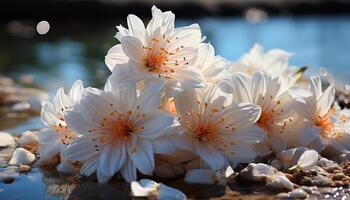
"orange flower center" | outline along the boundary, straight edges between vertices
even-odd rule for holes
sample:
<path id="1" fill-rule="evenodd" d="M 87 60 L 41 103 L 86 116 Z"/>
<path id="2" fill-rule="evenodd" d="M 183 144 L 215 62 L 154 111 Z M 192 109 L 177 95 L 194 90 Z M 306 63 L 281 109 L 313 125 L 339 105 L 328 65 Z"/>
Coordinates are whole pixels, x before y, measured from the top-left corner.
<path id="1" fill-rule="evenodd" d="M 174 73 L 175 71 L 174 67 L 179 66 L 180 61 L 181 62 L 185 62 L 183 63 L 188 64 L 187 60 L 186 62 L 186 57 L 181 58 L 181 60 L 171 59 L 170 58 L 170 57 L 175 55 L 179 52 L 181 48 L 185 48 L 183 46 L 177 47 L 174 51 L 170 52 L 163 47 L 165 47 L 172 43 L 171 42 L 164 34 L 162 38 L 155 37 L 151 39 L 149 46 L 143 46 L 143 47 L 146 57 L 144 61 L 145 66 L 149 72 L 155 73 L 161 75 L 159 74 L 168 73 Z M 170 78 L 170 76 L 165 76 L 166 78 Z"/>
<path id="2" fill-rule="evenodd" d="M 270 129 L 270 124 L 274 122 L 273 121 L 274 113 L 272 109 L 271 111 L 265 112 L 264 111 L 262 112 L 260 117 L 258 121 L 257 122 L 258 126 L 265 130 L 268 133 Z"/>
<path id="3" fill-rule="evenodd" d="M 326 114 L 322 116 L 318 116 L 315 121 L 315 125 L 321 128 L 322 129 L 321 134 L 322 137 L 326 137 L 331 136 L 333 131 L 334 125 L 333 121 L 329 118 L 335 113 L 335 107 L 332 107 Z"/>
<path id="4" fill-rule="evenodd" d="M 133 131 L 133 127 L 129 120 L 125 120 L 121 119 L 121 120 L 116 121 L 114 125 L 112 125 L 111 134 L 114 137 L 119 139 L 120 138 L 127 139 Z"/>

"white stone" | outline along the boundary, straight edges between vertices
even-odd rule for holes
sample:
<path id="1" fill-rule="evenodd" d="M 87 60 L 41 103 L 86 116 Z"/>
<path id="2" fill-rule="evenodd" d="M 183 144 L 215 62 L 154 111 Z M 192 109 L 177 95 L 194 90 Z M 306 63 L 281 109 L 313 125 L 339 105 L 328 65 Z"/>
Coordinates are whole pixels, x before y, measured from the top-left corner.
<path id="1" fill-rule="evenodd" d="M 18 148 L 13 152 L 12 157 L 9 163 L 11 165 L 19 165 L 21 164 L 28 165 L 34 162 L 36 158 L 34 154 L 27 150 L 23 148 Z"/>
<path id="2" fill-rule="evenodd" d="M 262 182 L 266 181 L 266 179 L 270 177 L 274 177 L 277 172 L 277 170 L 271 166 L 261 163 L 256 164 L 254 163 L 250 163 L 247 167 L 240 172 L 240 176 L 245 179 L 251 181 Z"/>
<path id="3" fill-rule="evenodd" d="M 26 131 L 24 132 L 23 132 L 21 137 L 20 138 L 18 142 L 21 148 L 22 147 L 26 149 L 29 150 L 28 148 L 32 149 L 36 149 L 38 145 L 38 137 L 34 132 L 30 131 Z"/>
<path id="4" fill-rule="evenodd" d="M 8 147 L 14 147 L 15 145 L 15 141 L 13 137 L 11 137 L 13 136 L 9 134 L 4 132 L 0 132 L 0 146 L 1 148 Z"/>
<path id="5" fill-rule="evenodd" d="M 304 190 L 300 189 L 296 189 L 292 191 L 289 193 L 289 195 L 290 197 L 296 199 L 304 199 L 308 197 L 308 195 Z"/>

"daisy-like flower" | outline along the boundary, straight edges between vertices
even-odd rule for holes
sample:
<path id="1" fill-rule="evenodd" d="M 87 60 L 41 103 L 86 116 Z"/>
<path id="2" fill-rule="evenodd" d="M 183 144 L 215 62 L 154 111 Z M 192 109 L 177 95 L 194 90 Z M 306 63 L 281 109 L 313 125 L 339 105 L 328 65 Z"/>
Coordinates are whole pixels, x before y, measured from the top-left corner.
<path id="1" fill-rule="evenodd" d="M 243 73 L 234 73 L 230 80 L 221 82 L 220 86 L 224 91 L 232 94 L 233 100 L 235 102 L 245 102 L 252 103 L 261 107 L 261 114 L 257 121 L 257 125 L 264 130 L 268 137 L 266 139 L 266 145 L 274 150 L 276 153 L 287 148 L 290 134 L 300 126 L 296 126 L 298 117 L 297 113 L 294 109 L 295 103 L 294 99 L 288 94 L 288 88 L 283 86 L 279 77 L 273 77 L 263 72 L 257 72 L 251 77 Z"/>
<path id="2" fill-rule="evenodd" d="M 138 96 L 135 87 L 116 87 L 110 78 L 107 83 L 104 91 L 92 88 L 87 88 L 83 94 L 81 101 L 70 111 L 65 115 L 69 127 L 82 135 L 71 143 L 64 153 L 69 160 L 86 161 L 80 171 L 82 175 L 88 176 L 97 171 L 97 177 L 99 182 L 106 182 L 113 177 L 119 170 L 124 179 L 129 182 L 136 180 L 136 175 L 137 169 L 143 174 L 148 175 L 152 175 L 155 165 L 153 153 L 169 153 L 169 147 L 171 144 L 164 135 L 171 128 L 177 124 L 175 118 L 165 111 L 158 109 L 160 101 L 159 94 L 150 93 L 147 89 L 143 91 Z"/>
<path id="3" fill-rule="evenodd" d="M 333 118 L 336 108 L 332 107 L 335 97 L 334 98 L 335 91 L 333 85 L 330 85 L 326 90 L 322 91 L 322 85 L 320 77 L 315 76 L 310 78 L 309 91 L 311 94 L 298 99 L 300 106 L 297 106 L 297 108 L 301 109 L 299 113 L 303 113 L 305 118 L 306 124 L 304 129 L 300 133 L 300 141 L 303 145 L 308 146 L 318 151 L 318 152 L 322 151 L 327 144 L 329 140 L 339 137 L 340 134 L 335 130 L 334 120 Z"/>
<path id="4" fill-rule="evenodd" d="M 299 69 L 295 67 L 290 67 L 288 63 L 293 54 L 289 52 L 285 51 L 281 49 L 272 49 L 266 52 L 265 52 L 263 47 L 259 44 L 255 44 L 250 50 L 250 51 L 242 56 L 239 61 L 230 65 L 229 70 L 232 72 L 244 72 L 251 75 L 258 71 L 262 71 L 274 77 L 282 77 L 283 83 L 289 86 L 293 86 L 303 73 L 305 70 L 305 68 L 301 68 Z"/>
<path id="5" fill-rule="evenodd" d="M 137 182 L 135 181 L 131 183 L 131 191 L 133 196 L 136 197 L 147 197 L 152 199 L 154 198 L 160 200 L 187 200 L 187 198 L 185 194 L 184 194 L 180 191 L 174 188 L 165 185 L 161 183 L 158 183 L 154 181 L 146 179 L 143 179 Z"/>
<path id="6" fill-rule="evenodd" d="M 350 151 L 350 146 L 349 117 L 350 115 L 348 110 L 341 110 L 335 106 L 332 106 L 335 98 L 335 90 L 333 85 L 330 85 L 326 90 L 322 91 L 322 85 L 320 77 L 311 77 L 309 88 L 310 95 L 303 98 L 302 103 L 303 107 L 302 107 L 305 114 L 306 122 L 306 127 L 301 131 L 300 135 L 304 145 L 307 145 L 315 149 L 325 155 L 330 157 L 339 155 Z"/>
<path id="7" fill-rule="evenodd" d="M 63 88 L 59 88 L 56 95 L 52 101 L 46 101 L 42 103 L 41 118 L 43 122 L 48 128 L 38 132 L 37 134 L 39 141 L 39 155 L 40 159 L 39 161 L 41 165 L 55 165 L 64 160 L 61 156 L 62 152 L 72 140 L 78 136 L 78 134 L 70 129 L 67 125 L 64 115 L 65 111 L 73 106 L 76 102 L 80 100 L 82 93 L 84 89 L 82 81 L 78 80 L 73 85 L 68 94 L 65 93 Z"/>
<path id="8" fill-rule="evenodd" d="M 112 72 L 112 77 L 119 84 L 129 85 L 143 80 L 147 85 L 156 82 L 159 88 L 164 88 L 167 97 L 172 97 L 186 88 L 190 88 L 205 87 L 205 82 L 203 76 L 200 70 L 194 67 L 198 52 L 197 47 L 201 41 L 201 30 L 197 24 L 179 28 L 174 27 L 175 16 L 171 11 L 163 12 L 154 6 L 152 8 L 152 18 L 146 27 L 140 19 L 134 15 L 129 15 L 127 19 L 128 23 L 128 29 L 121 26 L 117 27 L 119 31 L 116 36 L 121 43 L 111 48 L 106 56 L 106 64 Z"/>
<path id="9" fill-rule="evenodd" d="M 258 120 L 261 111 L 259 107 L 252 104 L 244 103 L 243 104 L 229 103 L 227 95 L 220 90 L 216 85 L 212 85 L 204 89 L 192 89 L 186 90 L 175 97 L 175 104 L 181 126 L 178 134 L 174 139 L 174 144 L 180 148 L 191 151 L 196 154 L 214 170 L 222 169 L 228 161 L 234 163 L 252 162 L 257 154 L 250 148 L 250 144 L 261 142 L 264 138 L 264 133 L 253 125 Z"/>

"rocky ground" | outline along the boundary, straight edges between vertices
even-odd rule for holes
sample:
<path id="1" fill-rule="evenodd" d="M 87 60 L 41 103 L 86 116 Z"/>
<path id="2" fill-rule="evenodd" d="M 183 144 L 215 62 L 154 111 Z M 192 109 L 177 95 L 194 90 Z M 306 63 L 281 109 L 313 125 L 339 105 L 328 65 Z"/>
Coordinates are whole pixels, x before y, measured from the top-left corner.
<path id="1" fill-rule="evenodd" d="M 226 185 L 204 185 L 188 184 L 183 182 L 183 177 L 172 179 L 157 179 L 160 181 L 177 188 L 184 192 L 189 198 L 198 199 L 272 199 L 280 198 L 285 199 L 346 199 L 350 198 L 350 154 L 345 154 L 335 159 L 337 162 L 324 158 L 320 158 L 315 166 L 309 172 L 298 171 L 290 172 L 283 170 L 284 172 L 277 170 L 273 165 L 280 168 L 276 163 L 268 164 L 252 164 L 239 166 L 234 174 L 229 177 Z M 85 195 L 87 199 L 93 198 L 106 199 L 106 197 L 97 196 L 92 193 L 85 193 L 81 191 L 91 190 L 96 191 L 97 184 L 94 177 L 87 178 L 83 178 L 79 176 L 59 176 L 56 170 L 48 169 L 39 169 L 35 163 L 37 159 L 35 144 L 31 139 L 32 132 L 27 132 L 23 134 L 24 136 L 15 137 L 7 133 L 0 132 L 0 172 L 0 189 L 6 189 L 7 184 L 15 184 L 19 177 L 35 174 L 41 177 L 46 186 L 47 193 L 63 199 L 67 198 L 71 195 Z M 267 181 L 268 177 L 257 173 L 263 167 L 267 167 L 272 169 L 276 175 L 281 174 L 291 181 L 292 186 L 286 187 Z M 120 190 L 116 187 L 123 188 L 122 196 L 126 199 L 129 198 L 129 186 L 117 178 L 110 183 L 97 187 L 101 189 L 104 187 L 111 189 L 110 194 L 118 196 Z"/>

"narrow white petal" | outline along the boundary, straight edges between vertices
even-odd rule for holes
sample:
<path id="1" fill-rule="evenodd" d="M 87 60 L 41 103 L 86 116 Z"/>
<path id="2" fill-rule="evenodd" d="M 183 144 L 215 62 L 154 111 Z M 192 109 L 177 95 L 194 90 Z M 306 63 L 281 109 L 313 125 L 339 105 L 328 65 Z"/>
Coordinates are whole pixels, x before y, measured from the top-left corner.
<path id="1" fill-rule="evenodd" d="M 220 153 L 210 146 L 204 143 L 196 142 L 195 145 L 195 149 L 197 153 L 213 170 L 217 170 L 221 169 L 224 165 L 225 160 L 223 156 Z"/>
<path id="2" fill-rule="evenodd" d="M 69 144 L 65 150 L 64 150 L 63 154 L 66 159 L 71 160 L 80 161 L 84 161 L 88 159 L 96 153 L 94 146 L 95 144 L 96 146 L 96 142 L 92 140 L 94 138 L 90 137 L 87 137 L 84 136 L 77 138 Z"/>
<path id="3" fill-rule="evenodd" d="M 80 99 L 81 101 L 83 91 L 84 89 L 83 82 L 80 80 L 76 80 L 73 85 L 69 92 L 69 96 L 71 99 L 73 103 L 78 102 Z"/>
<path id="4" fill-rule="evenodd" d="M 141 63 L 141 62 L 145 62 L 144 61 L 145 56 L 143 50 L 143 45 L 141 41 L 137 38 L 132 36 L 126 36 L 121 38 L 121 42 L 122 48 L 124 52 L 129 58 Z"/>
<path id="5" fill-rule="evenodd" d="M 118 172 L 124 164 L 126 159 L 126 150 L 124 145 L 117 146 L 115 147 L 111 145 L 106 145 L 108 146 L 104 147 L 102 152 L 101 153 L 99 161 L 99 170 L 101 170 L 104 174 L 108 176 L 112 176 Z"/>
<path id="6" fill-rule="evenodd" d="M 155 162 L 154 164 L 153 148 L 153 144 L 145 140 L 133 138 L 135 139 L 134 144 L 127 146 L 128 153 L 133 162 L 141 173 L 147 175 L 152 175 L 153 173 Z"/>
<path id="7" fill-rule="evenodd" d="M 121 175 L 123 176 L 124 180 L 130 183 L 130 182 L 138 180 L 137 179 L 137 173 L 136 166 L 135 166 L 130 158 L 128 158 L 125 163 L 121 170 Z"/>
<path id="8" fill-rule="evenodd" d="M 127 21 L 128 27 L 131 32 L 133 35 L 134 36 L 139 39 L 143 42 L 145 38 L 145 27 L 141 19 L 134 15 L 130 14 L 129 16 L 128 14 Z"/>
<path id="9" fill-rule="evenodd" d="M 109 49 L 107 54 L 105 57 L 105 62 L 110 71 L 114 71 L 113 70 L 116 66 L 120 64 L 124 64 L 128 62 L 129 59 L 125 54 L 122 48 L 121 44 L 118 44 Z"/>
<path id="10" fill-rule="evenodd" d="M 93 156 L 85 162 L 80 170 L 80 173 L 85 176 L 89 176 L 93 174 L 93 173 L 97 171 L 97 156 Z"/>
<path id="11" fill-rule="evenodd" d="M 159 137 L 162 133 L 163 131 L 172 126 L 176 124 L 176 122 L 174 116 L 166 112 L 161 110 L 157 110 L 152 113 L 148 114 L 149 116 L 142 120 L 141 120 L 134 125 L 137 127 L 143 127 L 137 133 L 140 137 L 148 139 L 155 139 Z"/>
<path id="12" fill-rule="evenodd" d="M 103 173 L 103 172 L 98 169 L 97 170 L 97 178 L 99 183 L 107 183 L 112 177 L 113 176 L 108 176 L 104 174 Z"/>
<path id="13" fill-rule="evenodd" d="M 307 171 L 313 168 L 316 164 L 318 160 L 319 156 L 319 154 L 314 150 L 306 150 L 301 156 L 298 161 L 298 165 L 303 171 Z"/>

